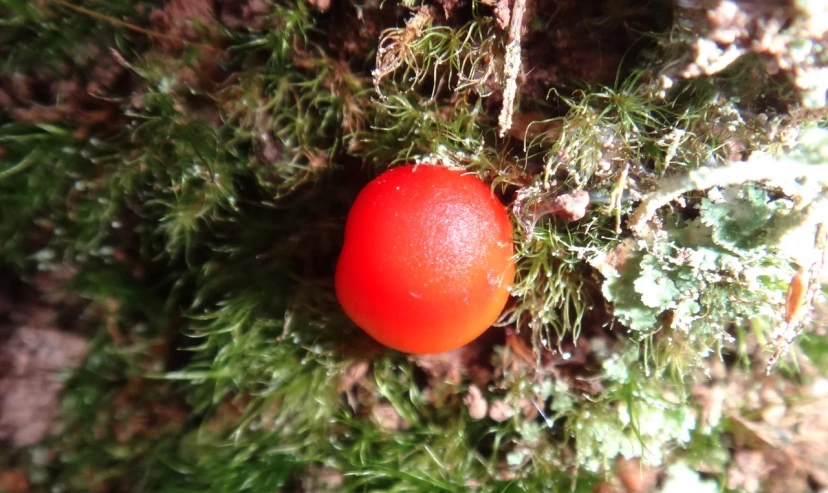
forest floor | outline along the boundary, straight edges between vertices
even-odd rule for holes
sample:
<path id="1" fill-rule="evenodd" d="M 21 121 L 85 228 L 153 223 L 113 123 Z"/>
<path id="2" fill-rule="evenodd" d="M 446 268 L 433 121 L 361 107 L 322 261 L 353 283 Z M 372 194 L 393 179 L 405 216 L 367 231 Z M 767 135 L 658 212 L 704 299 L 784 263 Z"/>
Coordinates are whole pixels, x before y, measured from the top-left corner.
<path id="1" fill-rule="evenodd" d="M 828 8 L 818 1 L 514 0 L 302 0 L 36 1 L 0 0 L 0 444 L 0 490 L 11 493 L 97 491 L 353 491 L 828 492 L 828 341 L 826 188 L 828 57 Z M 389 167 L 410 161 L 463 167 L 490 184 L 513 218 L 518 269 L 512 298 L 498 324 L 461 350 L 413 357 L 383 348 L 350 323 L 335 301 L 333 276 L 349 205 L 363 185 Z"/>

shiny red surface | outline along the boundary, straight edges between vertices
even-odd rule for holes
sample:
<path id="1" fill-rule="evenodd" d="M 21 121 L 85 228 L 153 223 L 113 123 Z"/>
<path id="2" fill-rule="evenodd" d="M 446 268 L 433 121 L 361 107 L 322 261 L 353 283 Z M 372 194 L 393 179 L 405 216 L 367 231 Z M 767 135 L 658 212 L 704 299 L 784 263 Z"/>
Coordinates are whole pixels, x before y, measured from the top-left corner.
<path id="1" fill-rule="evenodd" d="M 460 347 L 480 335 L 496 320 L 506 304 L 514 276 L 512 228 L 504 207 L 485 184 L 474 176 L 432 165 L 408 165 L 389 170 L 371 182 L 360 192 L 348 216 L 343 249 L 338 262 L 336 274 L 336 291 L 340 304 L 354 322 L 380 343 L 398 350 L 411 353 L 439 353 Z"/>

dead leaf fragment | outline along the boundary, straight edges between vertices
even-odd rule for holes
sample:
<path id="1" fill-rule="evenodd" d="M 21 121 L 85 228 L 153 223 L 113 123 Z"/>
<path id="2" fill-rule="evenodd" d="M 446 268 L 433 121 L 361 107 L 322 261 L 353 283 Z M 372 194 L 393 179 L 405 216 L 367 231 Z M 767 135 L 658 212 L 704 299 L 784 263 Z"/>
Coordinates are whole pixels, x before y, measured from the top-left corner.
<path id="1" fill-rule="evenodd" d="M 331 4 L 331 0 L 308 0 L 309 4 L 315 7 L 322 12 L 327 12 L 330 8 Z"/>
<path id="2" fill-rule="evenodd" d="M 548 120 L 547 115 L 541 112 L 533 111 L 527 112 L 518 112 L 514 113 L 512 127 L 508 130 L 509 135 L 516 139 L 523 141 L 530 142 L 540 137 L 547 141 L 552 142 L 557 141 L 562 131 L 563 124 L 561 120 Z"/>
<path id="3" fill-rule="evenodd" d="M 463 402 L 468 407 L 469 415 L 472 419 L 477 420 L 483 419 L 487 414 L 488 408 L 488 404 L 482 394 L 480 388 L 475 385 L 471 385 L 466 396 L 464 397 Z"/>
<path id="4" fill-rule="evenodd" d="M 493 402 L 489 408 L 488 416 L 495 421 L 502 422 L 507 420 L 514 416 L 514 412 L 508 404 L 503 400 L 497 400 Z"/>
<path id="5" fill-rule="evenodd" d="M 384 429 L 390 431 L 395 431 L 408 429 L 409 425 L 400 415 L 394 407 L 394 406 L 389 403 L 381 403 L 374 406 L 372 410 L 372 416 L 379 426 Z"/>
<path id="6" fill-rule="evenodd" d="M 493 2 L 494 4 L 494 15 L 496 20 L 498 24 L 501 29 L 505 30 L 509 27 L 511 18 L 511 11 L 509 5 L 509 0 L 497 0 Z"/>
<path id="7" fill-rule="evenodd" d="M 474 343 L 454 350 L 438 354 L 413 356 L 411 360 L 428 375 L 433 384 L 444 383 L 455 385 L 460 384 L 467 374 L 474 361 L 479 356 L 480 346 Z"/>
<path id="8" fill-rule="evenodd" d="M 11 493 L 27 493 L 30 489 L 30 483 L 25 473 L 16 469 L 0 472 L 0 491 Z"/>
<path id="9" fill-rule="evenodd" d="M 353 363 L 349 366 L 339 380 L 337 389 L 339 393 L 345 393 L 348 404 L 354 411 L 358 408 L 360 403 L 359 394 L 360 387 L 364 387 L 360 383 L 367 374 L 370 367 L 369 361 L 361 360 Z"/>
<path id="10" fill-rule="evenodd" d="M 792 279 L 789 286 L 786 297 L 785 310 L 785 321 L 790 325 L 796 325 L 802 317 L 806 292 L 808 284 L 807 273 L 804 269 L 799 269 L 795 274 Z"/>
<path id="11" fill-rule="evenodd" d="M 658 479 L 658 474 L 656 470 L 641 463 L 640 459 L 626 459 L 619 457 L 616 462 L 617 472 L 618 476 L 628 493 L 644 493 L 653 491 Z"/>
<path id="12" fill-rule="evenodd" d="M 553 214 L 569 222 L 575 221 L 583 218 L 586 214 L 586 209 L 590 202 L 589 193 L 581 189 L 570 193 L 559 195 L 541 204 L 535 212 L 537 217 L 541 217 L 548 214 Z"/>
<path id="13" fill-rule="evenodd" d="M 300 491 L 311 493 L 340 491 L 345 476 L 340 471 L 328 466 L 316 466 L 309 469 L 305 475 L 301 478 L 302 490 Z"/>
<path id="14" fill-rule="evenodd" d="M 755 493 L 760 491 L 761 481 L 768 475 L 768 466 L 765 462 L 763 452 L 752 450 L 740 450 L 735 452 L 733 460 L 728 469 L 727 476 L 727 487 L 733 490 L 742 491 L 746 493 Z"/>
<path id="15" fill-rule="evenodd" d="M 338 385 L 338 392 L 346 392 L 352 389 L 367 373 L 369 369 L 369 365 L 368 361 L 361 360 L 355 362 L 348 367 L 343 375 L 340 377 Z"/>

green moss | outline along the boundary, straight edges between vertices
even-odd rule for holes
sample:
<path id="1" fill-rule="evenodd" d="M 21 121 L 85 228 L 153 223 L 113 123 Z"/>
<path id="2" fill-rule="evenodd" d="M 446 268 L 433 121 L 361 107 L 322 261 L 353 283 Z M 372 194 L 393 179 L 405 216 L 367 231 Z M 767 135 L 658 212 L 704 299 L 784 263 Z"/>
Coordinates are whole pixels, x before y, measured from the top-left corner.
<path id="1" fill-rule="evenodd" d="M 0 4 L 0 12 L 4 13 L 0 25 L 3 29 L 0 35 L 0 54 L 3 60 L 0 64 L 0 74 L 7 75 L 28 71 L 35 68 L 59 73 L 60 66 L 68 61 L 81 65 L 87 62 L 107 47 L 128 47 L 142 44 L 144 35 L 63 6 L 56 2 L 37 4 L 20 0 L 3 0 Z M 78 7 L 93 10 L 99 14 L 120 20 L 142 24 L 152 6 L 149 2 L 116 1 L 100 4 L 96 2 L 70 2 Z"/>

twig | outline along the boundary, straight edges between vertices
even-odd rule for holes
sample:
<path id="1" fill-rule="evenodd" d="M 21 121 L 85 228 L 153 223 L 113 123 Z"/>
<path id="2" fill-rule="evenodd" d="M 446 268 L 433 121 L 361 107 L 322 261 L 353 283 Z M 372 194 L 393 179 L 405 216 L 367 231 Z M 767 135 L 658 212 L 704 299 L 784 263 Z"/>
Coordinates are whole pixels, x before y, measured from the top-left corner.
<path id="1" fill-rule="evenodd" d="M 107 21 L 108 22 L 146 35 L 151 37 L 158 38 L 181 43 L 192 46 L 214 51 L 219 51 L 214 47 L 209 45 L 191 42 L 180 38 L 144 28 L 116 18 L 79 6 L 73 4 L 64 0 L 51 0 L 62 6 L 91 17 Z"/>
<path id="2" fill-rule="evenodd" d="M 511 127 L 517 90 L 517 78 L 520 72 L 521 64 L 521 39 L 524 19 L 527 6 L 527 0 L 514 0 L 514 5 L 511 14 L 511 20 L 509 34 L 509 41 L 506 47 L 504 66 L 504 74 L 505 82 L 503 92 L 503 104 L 499 117 L 499 134 L 502 138 Z"/>
<path id="3" fill-rule="evenodd" d="M 608 213 L 610 213 L 615 209 L 615 230 L 616 234 L 621 234 L 621 219 L 622 201 L 628 178 L 629 172 L 629 164 L 627 163 L 619 177 L 611 193 L 609 202 Z"/>
<path id="4" fill-rule="evenodd" d="M 733 162 L 727 166 L 699 168 L 680 175 L 671 176 L 662 180 L 655 191 L 646 196 L 628 221 L 628 225 L 634 234 L 641 236 L 648 231 L 648 222 L 659 209 L 689 191 L 707 189 L 717 186 L 725 186 L 758 181 L 784 182 L 803 177 L 818 181 L 828 186 L 828 165 L 811 165 L 791 160 L 780 160 L 772 156 L 764 156 L 744 162 Z"/>

